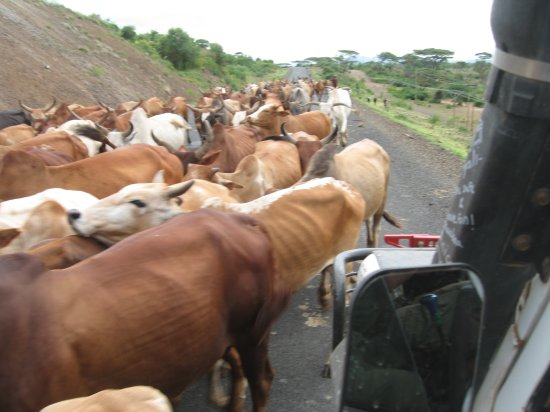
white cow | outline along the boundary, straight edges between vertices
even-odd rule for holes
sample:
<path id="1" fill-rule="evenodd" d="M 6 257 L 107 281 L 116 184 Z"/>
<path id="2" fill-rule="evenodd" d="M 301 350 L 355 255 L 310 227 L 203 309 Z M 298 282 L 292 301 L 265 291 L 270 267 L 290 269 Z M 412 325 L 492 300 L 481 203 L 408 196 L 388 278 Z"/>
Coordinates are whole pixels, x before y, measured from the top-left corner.
<path id="1" fill-rule="evenodd" d="M 133 111 L 130 121 L 131 126 L 129 131 L 122 132 L 116 131 L 109 132 L 106 138 L 117 147 L 128 146 L 128 145 L 141 143 L 166 147 L 170 152 L 174 152 L 189 144 L 190 140 L 188 132 L 191 128 L 187 122 L 182 116 L 172 113 L 165 113 L 153 116 L 149 118 L 146 113 L 142 108 L 138 108 Z"/>
<path id="2" fill-rule="evenodd" d="M 337 126 L 338 130 L 336 143 L 344 147 L 348 145 L 348 119 L 352 111 L 352 104 L 349 88 L 329 88 L 327 104 L 330 108 L 329 116 L 332 118 L 333 126 Z"/>

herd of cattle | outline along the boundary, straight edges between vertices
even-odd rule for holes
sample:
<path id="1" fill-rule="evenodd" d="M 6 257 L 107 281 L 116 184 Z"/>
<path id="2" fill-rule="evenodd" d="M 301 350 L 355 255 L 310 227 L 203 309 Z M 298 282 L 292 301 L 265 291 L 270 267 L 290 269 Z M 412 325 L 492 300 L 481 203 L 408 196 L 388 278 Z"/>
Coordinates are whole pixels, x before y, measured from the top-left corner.
<path id="1" fill-rule="evenodd" d="M 292 294 L 300 290 L 317 274 L 322 272 L 321 304 L 329 304 L 329 269 L 337 253 L 356 247 L 365 221 L 368 247 L 376 246 L 382 218 L 399 228 L 399 222 L 385 210 L 391 159 L 381 146 L 366 138 L 348 146 L 347 122 L 352 109 L 349 89 L 329 87 L 325 82 L 280 82 L 249 85 L 238 94 L 221 87 L 205 93 L 194 106 L 181 96 L 165 101 L 155 98 L 109 106 L 101 102 L 90 107 L 53 101 L 47 107 L 35 109 L 19 101 L 21 109 L 0 112 L 0 393 L 0 411 L 114 411 L 118 402 L 140 402 L 144 411 L 168 411 L 181 396 L 185 406 L 185 388 L 211 370 L 211 401 L 232 411 L 242 411 L 247 381 L 254 411 L 266 411 L 273 375 L 268 356 L 269 329 L 284 311 Z M 219 383 L 219 369 L 225 360 L 231 366 L 232 392 L 226 395 Z M 201 141 L 193 142 L 188 132 L 196 128 Z"/>

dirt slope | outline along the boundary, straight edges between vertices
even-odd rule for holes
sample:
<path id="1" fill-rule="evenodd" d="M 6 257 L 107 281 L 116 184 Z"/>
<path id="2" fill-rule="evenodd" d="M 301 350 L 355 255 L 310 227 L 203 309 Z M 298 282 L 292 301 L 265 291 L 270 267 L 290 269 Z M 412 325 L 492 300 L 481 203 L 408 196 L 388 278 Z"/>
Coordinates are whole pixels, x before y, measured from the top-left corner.
<path id="1" fill-rule="evenodd" d="M 31 106 L 41 107 L 47 105 L 54 94 L 60 101 L 71 103 L 94 104 L 98 98 L 107 104 L 155 96 L 166 98 L 174 95 L 195 96 L 193 86 L 148 57 L 130 44 L 91 20 L 84 18 L 61 6 L 53 6 L 39 0 L 0 0 L 0 53 L 2 57 L 0 83 L 0 110 L 18 107 L 18 99 Z"/>

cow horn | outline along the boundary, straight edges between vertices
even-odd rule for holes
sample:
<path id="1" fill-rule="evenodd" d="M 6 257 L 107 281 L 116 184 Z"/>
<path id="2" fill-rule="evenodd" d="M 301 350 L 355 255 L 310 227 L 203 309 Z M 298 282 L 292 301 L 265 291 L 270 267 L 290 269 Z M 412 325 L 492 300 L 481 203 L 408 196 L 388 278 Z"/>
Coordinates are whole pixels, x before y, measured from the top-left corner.
<path id="1" fill-rule="evenodd" d="M 80 120 L 85 120 L 83 119 L 72 110 L 68 108 L 68 110 L 75 119 Z"/>
<path id="2" fill-rule="evenodd" d="M 287 133 L 285 126 L 286 123 L 284 121 L 281 125 L 281 132 L 283 136 L 287 137 L 290 142 L 294 144 L 298 143 L 297 142 L 297 140 L 292 137 L 292 136 Z"/>
<path id="3" fill-rule="evenodd" d="M 257 111 L 261 104 L 261 101 L 258 100 L 258 101 L 254 103 L 254 104 L 250 109 L 246 110 L 246 115 L 248 116 Z"/>
<path id="4" fill-rule="evenodd" d="M 151 136 L 157 145 L 160 146 L 165 147 L 169 152 L 173 152 L 173 151 L 170 147 L 166 145 L 166 143 L 156 137 L 153 130 L 151 130 Z"/>
<path id="5" fill-rule="evenodd" d="M 113 109 L 105 104 L 101 101 L 98 99 L 97 101 L 100 106 L 107 110 L 108 113 L 112 111 L 113 111 Z"/>
<path id="6" fill-rule="evenodd" d="M 128 138 L 132 133 L 134 129 L 133 123 L 132 122 L 128 123 L 130 124 L 129 129 L 125 132 L 122 133 L 122 137 L 124 140 Z"/>
<path id="7" fill-rule="evenodd" d="M 192 187 L 195 182 L 194 180 L 190 180 L 188 181 L 174 184 L 170 186 L 166 196 L 168 199 L 182 195 Z"/>
<path id="8" fill-rule="evenodd" d="M 19 104 L 21 108 L 22 108 L 26 111 L 28 112 L 32 112 L 34 109 L 31 108 L 23 103 L 21 102 L 23 101 L 19 100 Z"/>
<path id="9" fill-rule="evenodd" d="M 142 105 L 144 101 L 144 99 L 142 98 L 140 98 L 139 102 L 132 108 L 129 110 L 127 111 L 132 111 L 136 109 Z"/>
<path id="10" fill-rule="evenodd" d="M 338 128 L 336 125 L 333 130 L 329 135 L 322 139 L 320 141 L 323 146 L 331 142 L 336 136 L 338 132 Z"/>
<path id="11" fill-rule="evenodd" d="M 53 97 L 53 100 L 49 107 L 43 109 L 41 109 L 45 112 L 49 111 L 51 109 L 56 105 L 57 101 L 56 97 L 55 96 L 51 96 Z"/>
<path id="12" fill-rule="evenodd" d="M 116 149 L 117 147 L 111 142 L 106 137 L 110 131 L 106 128 L 99 124 L 98 122 L 94 122 L 95 126 L 97 127 L 100 132 L 101 136 L 100 141 L 104 144 L 112 148 L 112 149 Z"/>

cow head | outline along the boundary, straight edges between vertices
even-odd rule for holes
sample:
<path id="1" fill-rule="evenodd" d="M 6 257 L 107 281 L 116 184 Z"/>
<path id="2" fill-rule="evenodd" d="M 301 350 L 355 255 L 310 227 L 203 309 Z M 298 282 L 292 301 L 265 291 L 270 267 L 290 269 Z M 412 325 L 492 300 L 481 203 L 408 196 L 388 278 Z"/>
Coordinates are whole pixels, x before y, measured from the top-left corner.
<path id="1" fill-rule="evenodd" d="M 88 237 L 92 237 L 108 245 L 113 244 L 133 234 L 157 225 L 183 212 L 179 206 L 182 200 L 177 197 L 183 194 L 194 184 L 193 180 L 168 186 L 164 183 L 141 183 L 128 185 L 113 195 L 103 198 L 93 205 L 83 210 L 72 209 L 67 212 L 69 223 L 77 234 Z"/>
<path id="2" fill-rule="evenodd" d="M 31 124 L 36 131 L 41 132 L 45 127 L 51 115 L 49 111 L 56 105 L 57 101 L 55 97 L 53 97 L 53 101 L 50 105 L 43 108 L 32 108 L 26 105 L 19 100 L 20 107 L 26 111 L 30 115 L 31 119 Z"/>

